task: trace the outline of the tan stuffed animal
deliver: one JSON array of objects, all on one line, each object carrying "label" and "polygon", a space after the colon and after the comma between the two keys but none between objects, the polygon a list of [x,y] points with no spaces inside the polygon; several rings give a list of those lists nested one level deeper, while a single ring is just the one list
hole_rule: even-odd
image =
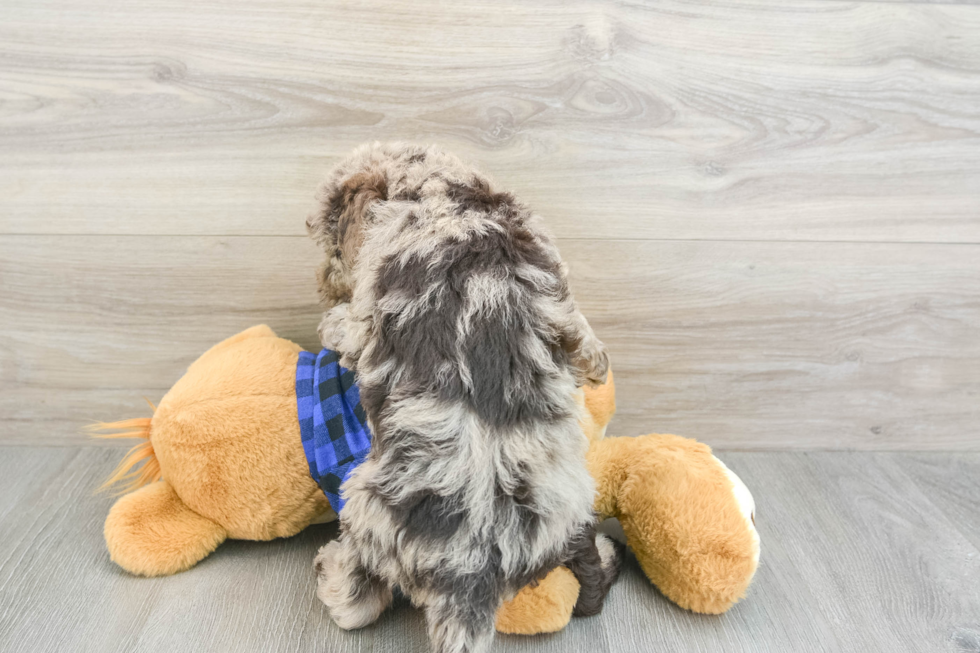
[{"label": "tan stuffed animal", "polygon": [[[103,437],[145,437],[121,463],[106,485],[127,481],[129,491],[111,509],[103,531],[112,560],[135,575],[162,576],[189,569],[228,538],[262,540],[292,536],[310,524],[336,518],[324,493],[312,478],[302,446],[296,406],[296,367],[301,349],[262,324],[219,343],[195,361],[159,403],[152,417],[100,425],[102,429],[123,430]],[[598,488],[597,512],[620,520],[628,542],[650,579],[673,601],[692,610],[713,613],[725,611],[743,595],[756,568],[759,548],[751,514],[751,495],[704,445],[675,436],[651,435],[634,438],[602,438],[615,407],[612,376],[605,385],[584,390],[584,429],[593,442],[588,457]],[[501,632],[531,634],[559,630],[568,622],[580,588],[570,571],[559,567],[534,587],[528,587],[499,610],[497,626]]]}]

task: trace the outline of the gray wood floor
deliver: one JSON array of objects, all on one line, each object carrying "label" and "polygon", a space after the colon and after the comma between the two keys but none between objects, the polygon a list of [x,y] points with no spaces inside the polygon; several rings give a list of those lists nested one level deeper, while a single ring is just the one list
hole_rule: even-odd
[{"label": "gray wood floor", "polygon": [[[823,452],[817,453],[727,452],[722,457],[754,491],[763,546],[762,564],[748,598],[722,617],[700,616],[681,610],[662,597],[630,560],[602,615],[576,620],[560,634],[533,638],[497,637],[493,651],[557,652],[686,651],[888,651],[980,651],[980,454]],[[375,652],[428,650],[420,614],[405,604],[388,611],[376,625],[352,634],[338,630],[315,598],[311,561],[317,547],[336,533],[333,525],[312,527],[295,538],[264,543],[230,541],[192,571],[164,579],[132,578],[109,562],[100,533],[111,499],[91,491],[120,456],[119,450],[103,448],[0,446],[0,649],[14,653],[81,651],[258,651]]]}]

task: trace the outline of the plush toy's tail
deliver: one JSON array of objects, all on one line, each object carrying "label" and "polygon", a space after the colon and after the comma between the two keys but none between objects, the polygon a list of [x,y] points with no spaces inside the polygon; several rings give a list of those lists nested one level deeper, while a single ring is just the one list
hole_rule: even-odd
[{"label": "plush toy's tail", "polygon": [[[124,483],[120,488],[120,493],[127,493],[160,479],[162,475],[160,465],[156,458],[150,438],[152,418],[136,418],[109,423],[101,422],[91,425],[88,430],[93,437],[105,439],[140,438],[146,440],[134,446],[105,481],[97,490],[102,491],[118,483]],[[156,407],[147,400],[154,412]],[[142,466],[135,468],[142,461]]]}]

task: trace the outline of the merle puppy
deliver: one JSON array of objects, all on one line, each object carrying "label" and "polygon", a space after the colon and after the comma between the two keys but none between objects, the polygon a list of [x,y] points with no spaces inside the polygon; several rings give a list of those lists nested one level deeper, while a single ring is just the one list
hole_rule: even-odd
[{"label": "merle puppy", "polygon": [[317,555],[318,594],[337,624],[350,630],[372,623],[390,602],[395,586],[424,610],[433,647],[438,653],[485,651],[493,637],[496,609],[523,587],[560,564],[568,565],[582,585],[575,614],[597,614],[617,569],[612,546],[596,547],[593,482],[585,466],[586,439],[578,425],[576,387],[606,380],[607,353],[572,300],[558,251],[533,211],[457,158],[434,147],[376,143],[360,147],[331,173],[320,191],[321,208],[307,220],[309,232],[326,254],[319,287],[326,311],[319,330],[324,346],[342,352],[342,365],[355,370],[373,438],[371,454],[345,482],[340,538],[324,546]]}]

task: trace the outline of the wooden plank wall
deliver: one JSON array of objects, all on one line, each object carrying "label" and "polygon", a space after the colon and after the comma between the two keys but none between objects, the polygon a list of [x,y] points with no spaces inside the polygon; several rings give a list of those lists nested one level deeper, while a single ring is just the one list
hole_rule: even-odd
[{"label": "wooden plank wall", "polygon": [[727,449],[980,449],[980,5],[818,0],[611,2],[235,0],[157,0],[135,3],[63,0],[6,0],[0,12],[0,443],[83,443],[78,427],[88,421],[146,414],[141,394],[156,400],[209,344],[261,321],[310,348],[316,345],[315,251],[302,226],[319,178],[348,149],[371,138],[435,141],[475,161],[546,216],[572,269],[573,288],[596,329],[612,350],[621,406],[611,434],[676,431]]}]

